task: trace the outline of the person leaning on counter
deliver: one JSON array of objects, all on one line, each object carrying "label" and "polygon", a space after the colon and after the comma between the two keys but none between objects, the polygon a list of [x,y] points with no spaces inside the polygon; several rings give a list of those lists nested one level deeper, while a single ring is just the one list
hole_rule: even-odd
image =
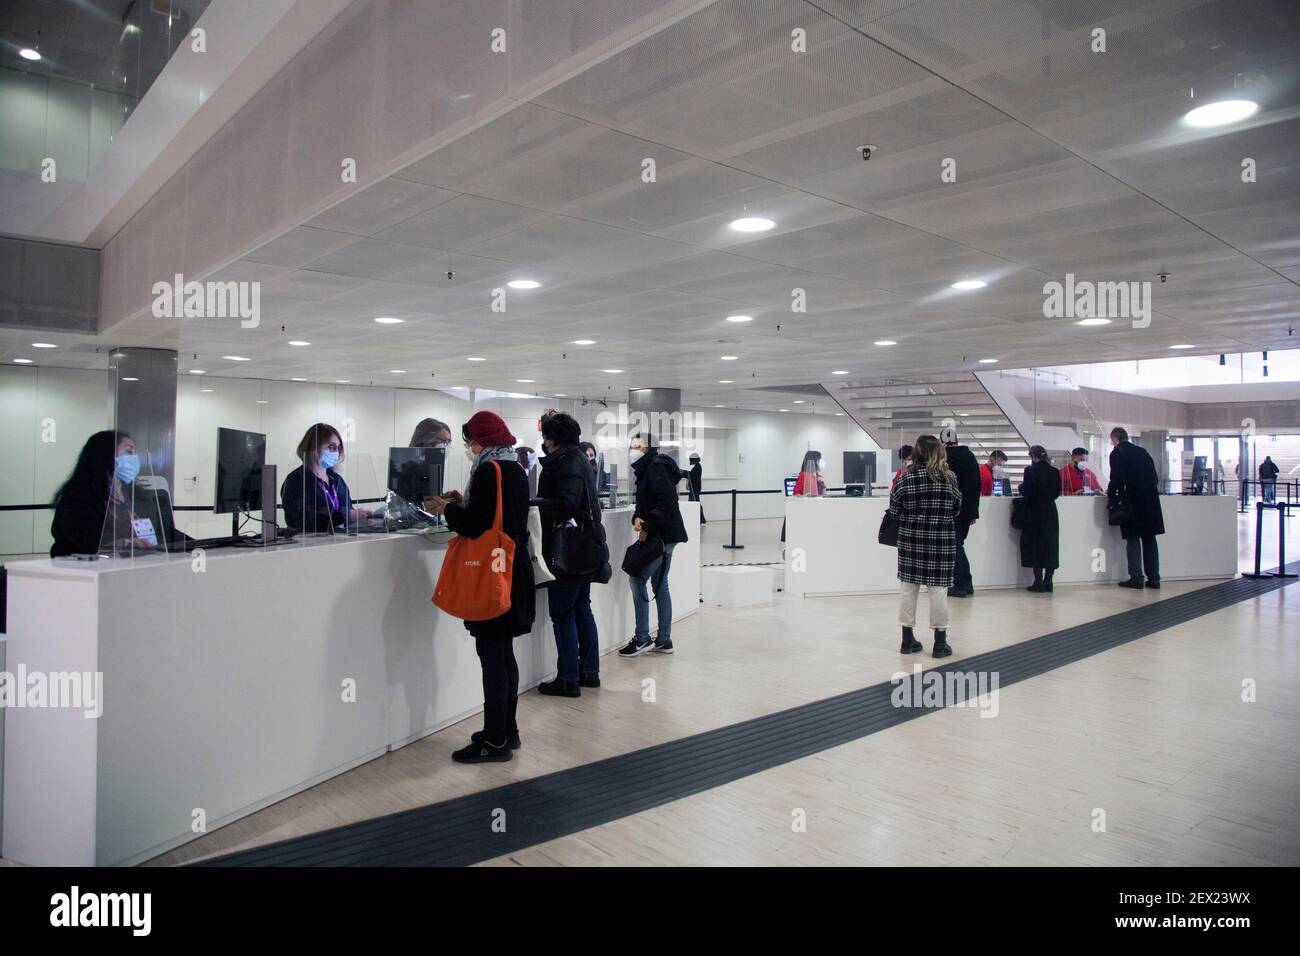
[{"label": "person leaning on counter", "polygon": [[346,527],[370,516],[370,510],[353,507],[349,489],[342,476],[334,470],[345,454],[344,443],[337,429],[326,423],[317,423],[308,428],[295,452],[303,464],[288,474],[281,487],[281,496],[287,525],[301,532],[325,532]]}]

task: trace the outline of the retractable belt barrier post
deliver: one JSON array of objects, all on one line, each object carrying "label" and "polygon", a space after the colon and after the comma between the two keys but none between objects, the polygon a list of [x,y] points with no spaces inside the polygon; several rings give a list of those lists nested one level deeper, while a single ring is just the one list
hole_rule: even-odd
[{"label": "retractable belt barrier post", "polygon": [[[1285,520],[1289,513],[1290,501],[1282,502],[1256,502],[1255,557],[1254,573],[1243,573],[1241,577],[1259,579],[1275,577],[1284,578],[1297,577],[1295,573],[1286,573],[1285,540],[1286,527]],[[1265,509],[1277,510],[1279,516],[1278,529],[1278,569],[1274,572],[1263,572],[1262,567],[1262,542],[1263,518]]]}]

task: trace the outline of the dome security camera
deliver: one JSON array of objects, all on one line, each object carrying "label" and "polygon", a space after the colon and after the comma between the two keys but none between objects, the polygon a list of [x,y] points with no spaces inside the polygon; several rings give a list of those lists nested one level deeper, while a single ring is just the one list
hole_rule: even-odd
[{"label": "dome security camera", "polygon": [[447,279],[450,280],[454,279],[454,273],[452,270],[448,270],[446,274]]},{"label": "dome security camera", "polygon": [[865,145],[862,145],[857,148],[858,151],[864,161],[869,161],[877,148],[876,146],[869,144]]},{"label": "dome security camera", "polygon": [[1158,273],[1158,277],[1161,283],[1165,283],[1168,279],[1169,273],[1165,272]]}]

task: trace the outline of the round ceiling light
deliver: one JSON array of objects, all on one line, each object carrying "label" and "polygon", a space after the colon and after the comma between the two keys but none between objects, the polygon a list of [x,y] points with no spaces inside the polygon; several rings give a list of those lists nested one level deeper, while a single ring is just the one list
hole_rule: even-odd
[{"label": "round ceiling light", "polygon": [[766,231],[775,227],[775,221],[760,217],[744,217],[733,221],[729,224],[729,228],[735,231],[749,233]]},{"label": "round ceiling light", "polygon": [[535,280],[527,279],[510,280],[507,284],[509,288],[521,290],[527,290],[539,288],[541,284]]},{"label": "round ceiling light", "polygon": [[952,284],[951,288],[964,291],[980,289],[986,287],[987,283],[981,280],[973,279],[961,280]]}]

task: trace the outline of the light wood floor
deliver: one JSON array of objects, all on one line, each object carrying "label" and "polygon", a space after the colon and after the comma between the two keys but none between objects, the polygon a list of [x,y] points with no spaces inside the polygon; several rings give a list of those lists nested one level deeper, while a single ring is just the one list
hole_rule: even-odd
[{"label": "light wood floor", "polygon": [[[505,865],[601,864],[1295,864],[1300,862],[1300,742],[1294,730],[1300,703],[1300,585],[1294,585],[1004,689],[997,718],[983,720],[974,709],[950,709],[668,805],[492,861]],[[418,806],[649,746],[880,682],[909,663],[898,656],[894,596],[798,599],[781,595],[769,609],[705,609],[674,627],[675,656],[603,660],[603,687],[571,701],[526,694],[519,703],[524,747],[510,764],[463,767],[448,758],[480,724],[475,717],[272,806],[152,861],[159,865],[181,863]],[[1095,585],[1061,587],[1052,595],[983,591],[970,601],[953,601],[953,661],[1201,587],[1204,583],[1169,583],[1158,593]],[[752,522],[753,553],[770,546],[768,522]],[[1257,680],[1258,703],[1241,703],[1241,681]],[[641,702],[640,680],[657,680],[657,703]],[[718,548],[726,529],[722,523],[708,527],[705,543]],[[807,812],[807,832],[792,832],[794,809]],[[1106,833],[1090,829],[1096,807],[1106,811]]]}]

